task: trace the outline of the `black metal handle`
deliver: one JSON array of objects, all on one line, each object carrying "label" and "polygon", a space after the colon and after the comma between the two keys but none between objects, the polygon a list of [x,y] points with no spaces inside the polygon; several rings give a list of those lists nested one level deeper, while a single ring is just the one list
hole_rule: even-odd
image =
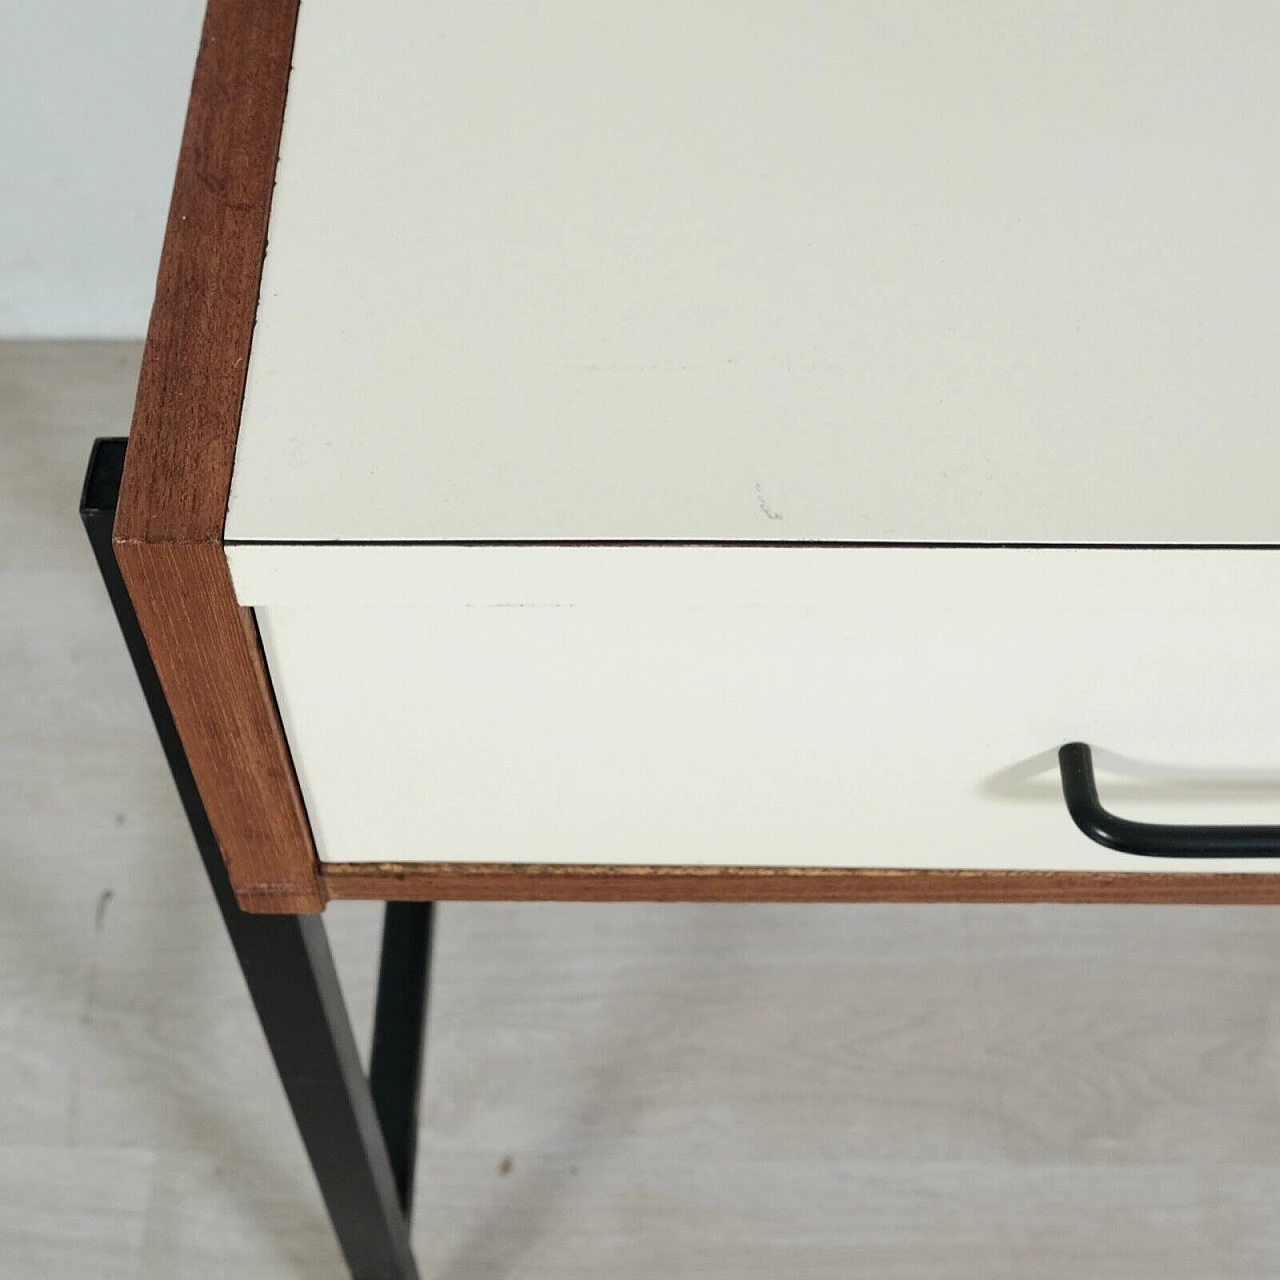
[{"label": "black metal handle", "polygon": [[1081,831],[1095,842],[1124,853],[1148,856],[1182,858],[1249,858],[1280,857],[1280,826],[1164,825],[1133,821],[1113,815],[1101,805],[1096,784],[1091,751],[1087,744],[1076,742],[1063,745],[1058,754],[1064,794],[1069,813]]}]

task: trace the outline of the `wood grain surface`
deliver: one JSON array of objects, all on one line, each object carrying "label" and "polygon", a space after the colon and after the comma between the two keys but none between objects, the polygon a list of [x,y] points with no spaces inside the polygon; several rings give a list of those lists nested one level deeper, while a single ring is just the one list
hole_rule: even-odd
[{"label": "wood grain surface", "polygon": [[314,848],[251,614],[236,602],[221,543],[263,258],[298,0],[209,0],[198,57],[142,365],[115,531],[116,552],[241,904],[248,911],[316,911],[323,903]]},{"label": "wood grain surface", "polygon": [[1260,875],[999,871],[694,867],[548,866],[480,864],[328,864],[322,864],[323,889],[329,899],[379,899],[405,901],[486,900],[637,902],[751,902],[812,903],[831,902],[1117,903],[1242,905],[1280,903],[1280,876]]}]

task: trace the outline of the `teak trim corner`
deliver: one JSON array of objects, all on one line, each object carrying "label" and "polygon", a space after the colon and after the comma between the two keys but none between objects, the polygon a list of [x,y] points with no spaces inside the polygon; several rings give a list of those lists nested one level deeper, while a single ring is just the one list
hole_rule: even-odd
[{"label": "teak trim corner", "polygon": [[260,281],[298,7],[297,0],[208,0],[143,358],[113,538],[116,554],[240,904],[246,911],[318,912],[325,901],[315,850],[251,615],[236,600],[223,548],[223,532]]}]

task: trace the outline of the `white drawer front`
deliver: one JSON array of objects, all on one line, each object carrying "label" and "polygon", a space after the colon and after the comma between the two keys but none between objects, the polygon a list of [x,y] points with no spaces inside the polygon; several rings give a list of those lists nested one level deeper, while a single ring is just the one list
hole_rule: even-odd
[{"label": "white drawer front", "polygon": [[1103,803],[1127,817],[1170,823],[1280,821],[1279,555],[1265,551],[816,548],[241,548],[231,556],[242,598],[251,595],[321,855],[324,860],[1150,871],[1276,871],[1273,861],[1156,860],[1111,852],[1082,836],[1065,810],[1054,752],[1071,739],[1094,745]]}]

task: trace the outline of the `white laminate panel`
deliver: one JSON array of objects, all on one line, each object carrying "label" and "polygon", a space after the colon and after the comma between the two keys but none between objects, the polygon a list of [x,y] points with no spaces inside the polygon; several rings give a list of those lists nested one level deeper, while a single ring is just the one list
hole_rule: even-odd
[{"label": "white laminate panel", "polygon": [[1280,543],[1273,479],[1280,470],[1280,182],[1280,10],[1272,0],[1013,0],[1009,3],[872,0],[539,1],[383,0],[309,0],[302,5],[227,530],[230,540],[298,541],[636,539]]},{"label": "white laminate panel", "polygon": [[612,546],[510,546],[262,544],[226,547],[237,599],[244,606],[397,610],[421,607],[587,606],[616,609],[772,607],[810,609],[842,603],[850,608],[983,609],[1004,611],[1059,610],[1100,603],[1117,611],[1182,609],[1188,611],[1248,610],[1269,614],[1280,608],[1280,552],[1268,549],[1162,549],[634,545]]},{"label": "white laminate panel", "polygon": [[[1103,801],[1126,816],[1169,822],[1264,822],[1280,818],[1280,693],[1274,643],[1280,621],[1280,558],[1267,551],[651,548],[236,548],[237,582],[254,580],[242,558],[310,560],[329,592],[256,603],[268,658],[321,856],[325,860],[1265,871],[1270,863],[1141,860],[1094,845],[1071,824],[1064,807],[1053,752],[1077,738],[1097,747]],[[395,598],[384,592],[388,564],[397,565],[404,588]],[[356,574],[372,585],[365,596],[343,593]],[[587,571],[613,561],[612,583]],[[444,566],[475,565],[471,581]]]}]

